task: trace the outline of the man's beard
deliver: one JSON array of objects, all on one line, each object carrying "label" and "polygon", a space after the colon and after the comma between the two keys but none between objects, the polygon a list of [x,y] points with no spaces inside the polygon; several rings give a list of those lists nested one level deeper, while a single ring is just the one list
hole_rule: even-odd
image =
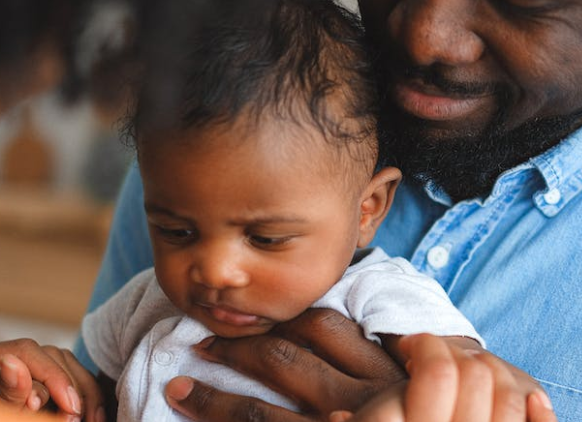
[{"label": "man's beard", "polygon": [[445,136],[431,135],[431,123],[404,112],[390,104],[384,106],[379,123],[379,130],[382,154],[387,158],[389,164],[400,168],[406,179],[423,185],[428,182],[447,193],[454,202],[466,199],[488,196],[500,174],[538,155],[559,143],[561,139],[580,125],[580,121],[582,114],[580,110],[568,115],[530,119],[515,128],[507,129],[507,112],[510,107],[511,92],[503,86],[490,87],[484,86],[447,86],[447,82],[434,74],[424,79],[438,86],[446,92],[479,91],[491,90],[497,99],[497,113],[486,127],[479,131],[459,131]]}]

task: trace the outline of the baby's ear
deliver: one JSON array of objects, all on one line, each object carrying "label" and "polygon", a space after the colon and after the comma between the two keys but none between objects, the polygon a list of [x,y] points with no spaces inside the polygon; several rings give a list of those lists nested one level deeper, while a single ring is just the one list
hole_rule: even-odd
[{"label": "baby's ear", "polygon": [[365,189],[361,198],[360,221],[358,247],[365,247],[373,238],[379,226],[388,213],[392,203],[396,189],[402,177],[400,170],[394,167],[385,167],[374,175]]}]

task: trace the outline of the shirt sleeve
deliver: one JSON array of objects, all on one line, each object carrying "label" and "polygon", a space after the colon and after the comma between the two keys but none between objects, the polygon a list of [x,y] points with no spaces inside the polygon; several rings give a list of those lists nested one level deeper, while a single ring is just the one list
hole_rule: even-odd
[{"label": "shirt sleeve", "polygon": [[[145,214],[143,207],[143,189],[137,165],[133,163],[130,168],[120,192],[104,258],[94,288],[87,312],[94,310],[112,296],[135,275],[144,269],[153,266],[153,258]],[[75,354],[81,363],[88,369],[96,372],[97,368],[88,354],[82,337],[78,337],[74,350]]]},{"label": "shirt sleeve", "polygon": [[350,312],[363,328],[366,337],[372,337],[376,334],[391,334],[406,335],[422,333],[429,333],[440,336],[458,336],[474,338],[485,348],[484,341],[467,318],[453,305],[446,293],[437,281],[416,271],[409,262],[401,258],[394,258],[390,263],[392,277],[386,277],[382,270],[365,271],[358,275],[352,287],[347,306]]},{"label": "shirt sleeve", "polygon": [[437,281],[417,271],[407,260],[400,258],[390,258],[377,248],[371,255],[351,269],[346,274],[315,306],[335,309],[357,322],[362,328],[366,337],[371,340],[381,342],[376,334],[387,334],[406,335],[422,333],[429,333],[440,336],[460,336],[474,338],[484,347],[485,343],[468,319],[453,305],[446,293]]},{"label": "shirt sleeve", "polygon": [[155,280],[153,269],[140,273],[135,277],[105,303],[92,312],[86,315],[81,326],[81,334],[89,356],[99,369],[112,379],[117,380],[121,374],[127,361],[141,337],[142,332],[132,329],[132,319],[139,318],[138,308],[147,297]]}]

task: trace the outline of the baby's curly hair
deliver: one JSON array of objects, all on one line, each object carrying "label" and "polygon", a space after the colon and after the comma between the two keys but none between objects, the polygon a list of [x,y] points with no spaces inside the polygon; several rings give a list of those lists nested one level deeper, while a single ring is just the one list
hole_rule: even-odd
[{"label": "baby's curly hair", "polygon": [[[141,19],[148,31],[142,31],[141,48],[145,58],[144,73],[126,133],[138,150],[146,139],[161,138],[147,135],[165,130],[202,129],[208,125],[234,123],[243,113],[258,124],[265,115],[305,126],[311,125],[324,135],[327,142],[343,151],[347,146],[351,157],[366,162],[367,173],[372,172],[379,158],[377,138],[378,91],[373,68],[373,55],[366,43],[363,29],[357,16],[330,0],[171,0],[163,3],[163,8],[156,8],[155,2],[144,1]],[[163,29],[167,24],[173,27]]]}]

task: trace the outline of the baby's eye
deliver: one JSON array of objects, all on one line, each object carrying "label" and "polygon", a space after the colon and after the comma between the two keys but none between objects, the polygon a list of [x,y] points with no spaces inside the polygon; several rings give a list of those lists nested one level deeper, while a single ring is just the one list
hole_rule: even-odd
[{"label": "baby's eye", "polygon": [[155,226],[158,232],[164,239],[176,243],[180,243],[190,241],[196,238],[196,233],[194,230],[184,229],[172,229],[159,226]]},{"label": "baby's eye", "polygon": [[249,235],[248,237],[251,244],[256,247],[264,249],[276,248],[286,244],[290,241],[291,237],[272,237],[256,235]]}]

